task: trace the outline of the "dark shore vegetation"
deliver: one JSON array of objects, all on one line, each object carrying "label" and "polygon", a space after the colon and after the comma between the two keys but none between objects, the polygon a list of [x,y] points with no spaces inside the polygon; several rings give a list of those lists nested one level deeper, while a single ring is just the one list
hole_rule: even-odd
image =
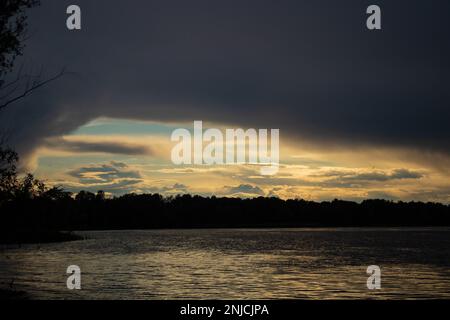
[{"label": "dark shore vegetation", "polygon": [[29,298],[27,294],[25,292],[21,291],[5,289],[0,289],[0,300],[26,300]]},{"label": "dark shore vegetation", "polygon": [[395,202],[377,199],[364,201],[360,203],[338,200],[327,202],[317,202],[301,200],[286,200],[262,197],[250,199],[206,197],[186,195],[171,197],[164,197],[158,194],[129,194],[108,200],[86,192],[80,192],[85,196],[73,198],[69,196],[57,199],[37,198],[7,202],[2,205],[3,226],[11,230],[87,230],[177,228],[214,228],[315,227],[370,227],[403,226],[407,227],[420,226],[450,226],[450,206],[437,203],[405,202]]},{"label": "dark shore vegetation", "polygon": [[159,194],[128,194],[118,197],[106,198],[104,192],[100,191],[95,194],[87,191],[81,191],[74,195],[59,187],[48,188],[43,182],[36,179],[30,174],[20,178],[17,173],[16,165],[18,158],[17,154],[11,150],[0,149],[0,243],[39,243],[82,239],[69,231],[78,230],[136,229],[173,228],[244,228],[293,227],[327,227],[450,226],[450,206],[438,203],[408,202],[396,202],[379,199],[366,200],[359,203],[340,200],[317,202],[298,199],[284,200],[273,197],[261,197],[249,199],[184,195],[165,197]]},{"label": "dark shore vegetation", "polygon": [[72,232],[59,231],[55,230],[47,230],[44,228],[39,228],[32,230],[20,229],[17,228],[9,230],[2,230],[0,237],[0,244],[19,244],[44,243],[59,242],[68,241],[83,240],[83,237]]}]

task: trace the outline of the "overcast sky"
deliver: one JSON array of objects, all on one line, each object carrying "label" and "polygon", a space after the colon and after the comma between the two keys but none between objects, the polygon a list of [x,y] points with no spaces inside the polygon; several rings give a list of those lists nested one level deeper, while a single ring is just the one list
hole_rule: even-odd
[{"label": "overcast sky", "polygon": [[[279,128],[285,146],[282,158],[291,165],[296,165],[293,156],[305,159],[302,149],[314,154],[314,166],[326,170],[333,166],[360,174],[374,167],[377,173],[398,181],[397,170],[408,170],[417,174],[407,178],[418,180],[414,192],[410,190],[406,198],[422,197],[426,194],[439,194],[438,200],[447,201],[450,188],[443,181],[447,178],[450,153],[450,18],[450,2],[444,0],[422,1],[369,1],[357,0],[335,1],[198,0],[118,1],[96,0],[56,1],[42,0],[42,6],[30,11],[29,38],[22,61],[27,68],[43,66],[48,77],[66,67],[71,73],[1,113],[0,125],[11,132],[11,142],[25,160],[39,161],[41,148],[66,150],[65,163],[71,163],[73,171],[63,173],[73,178],[79,177],[73,170],[99,165],[92,157],[93,152],[109,154],[100,160],[117,160],[118,155],[155,157],[157,137],[146,145],[137,143],[135,128],[150,120],[153,135],[162,136],[174,125],[200,120],[213,124],[249,128]],[[128,140],[105,141],[100,138],[104,132],[96,131],[97,139],[80,141],[73,137],[100,119],[116,119],[108,124],[111,132]],[[222,181],[216,186],[228,191],[240,186],[257,194],[274,192],[240,174],[234,181]],[[366,27],[366,7],[377,3],[382,9],[382,31],[369,31]],[[82,31],[66,30],[66,6],[78,4],[82,11]],[[369,192],[386,192],[354,185],[354,198],[370,196]],[[199,181],[178,181],[182,178],[170,176],[170,184],[199,186]],[[295,175],[295,185],[306,188],[311,181]],[[316,184],[315,189],[318,195],[329,186]],[[47,158],[45,175],[56,160]],[[278,185],[286,189],[292,182],[285,181]],[[139,176],[131,168],[133,179],[147,179]],[[434,178],[424,185],[431,169]],[[338,182],[349,182],[339,176],[332,176]],[[332,150],[340,150],[340,155],[328,153]],[[372,163],[365,160],[375,153]],[[391,186],[391,194],[400,186]],[[320,166],[319,160],[329,164]],[[105,131],[105,122],[99,126]],[[79,157],[86,154],[83,162]]]}]

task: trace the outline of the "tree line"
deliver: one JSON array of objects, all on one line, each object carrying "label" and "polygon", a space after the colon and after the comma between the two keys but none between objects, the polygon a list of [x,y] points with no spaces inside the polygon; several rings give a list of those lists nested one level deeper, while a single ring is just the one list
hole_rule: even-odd
[{"label": "tree line", "polygon": [[127,194],[111,198],[105,197],[105,192],[99,190],[96,194],[83,190],[74,195],[60,187],[49,187],[29,174],[21,178],[18,177],[16,165],[18,158],[14,151],[0,149],[0,208],[3,231],[20,230],[73,230],[118,229],[185,228],[226,228],[249,227],[335,227],[366,226],[370,227],[391,226],[450,226],[450,206],[441,203],[407,202],[378,199],[368,199],[359,203],[350,201],[338,200],[318,202],[299,199],[284,200],[274,197],[259,197],[250,199],[192,195],[186,194],[166,197],[160,194]]}]

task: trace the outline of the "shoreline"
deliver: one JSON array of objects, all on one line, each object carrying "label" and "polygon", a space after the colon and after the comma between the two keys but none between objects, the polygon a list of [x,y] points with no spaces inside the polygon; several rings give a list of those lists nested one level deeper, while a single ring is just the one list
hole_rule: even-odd
[{"label": "shoreline", "polygon": [[63,242],[80,240],[84,240],[85,237],[76,234],[71,231],[23,231],[4,231],[0,233],[0,245],[16,245],[29,244],[52,243]]},{"label": "shoreline", "polygon": [[139,228],[134,228],[88,229],[84,229],[69,231],[21,231],[0,233],[0,245],[4,246],[13,245],[20,245],[34,244],[57,243],[85,240],[88,238],[82,233],[89,232],[117,232],[124,231],[128,232],[135,231],[149,231],[178,230],[182,231],[195,230],[253,230],[251,231],[265,230],[269,231],[274,230],[282,230],[289,231],[302,230],[308,232],[333,231],[337,232],[354,231],[375,231],[380,230],[393,232],[398,231],[404,232],[411,231],[427,230],[450,231],[450,226],[391,226],[388,225],[384,226],[200,226],[196,227],[189,226],[183,227]]}]

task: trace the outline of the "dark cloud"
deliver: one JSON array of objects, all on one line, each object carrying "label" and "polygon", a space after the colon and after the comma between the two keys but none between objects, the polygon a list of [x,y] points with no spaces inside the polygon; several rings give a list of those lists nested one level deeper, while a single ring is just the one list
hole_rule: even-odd
[{"label": "dark cloud", "polygon": [[391,193],[383,191],[368,191],[367,194],[367,198],[372,199],[377,199],[394,200],[399,200],[399,198]]},{"label": "dark cloud", "polygon": [[424,176],[420,173],[416,172],[405,169],[399,169],[392,172],[393,173],[377,172],[372,172],[351,174],[343,172],[344,173],[331,173],[331,178],[320,182],[319,185],[323,187],[355,188],[360,187],[366,187],[374,183],[378,183],[406,179],[419,179]]},{"label": "dark cloud", "polygon": [[388,176],[392,179],[419,179],[423,177],[423,174],[418,172],[413,171],[406,169],[398,169]]},{"label": "dark cloud", "polygon": [[365,27],[365,10],[372,2],[356,0],[341,2],[329,0],[308,1],[288,0],[281,2],[261,0],[238,1],[178,0],[135,0],[122,2],[78,0],[77,4],[82,8],[83,23],[81,32],[70,32],[65,27],[65,10],[71,1],[43,1],[42,8],[34,9],[30,22],[31,37],[26,48],[25,62],[44,65],[49,75],[65,66],[76,73],[63,78],[2,113],[0,124],[13,132],[13,142],[22,154],[29,152],[47,138],[69,133],[88,121],[100,116],[161,121],[190,121],[198,119],[258,128],[281,128],[281,137],[306,140],[322,145],[348,145],[401,146],[450,154],[450,94],[448,76],[450,69],[450,18],[450,2],[446,0],[426,1],[420,0],[376,1],[382,8],[383,31],[369,32]]},{"label": "dark cloud", "polygon": [[423,188],[423,190],[408,193],[408,199],[415,201],[425,201],[423,202],[431,201],[450,204],[450,188],[447,186],[440,186],[433,188]]},{"label": "dark cloud", "polygon": [[223,194],[226,195],[259,195],[263,196],[265,194],[263,190],[257,186],[255,186],[247,184],[240,184],[242,185],[234,186],[225,186],[223,189]]},{"label": "dark cloud", "polygon": [[79,191],[81,189],[94,192],[100,190],[116,194],[133,192],[143,180],[139,172],[138,171],[129,169],[126,164],[118,162],[111,162],[108,164],[94,165],[77,168],[68,172],[69,175],[78,179],[78,183],[73,185],[69,184],[63,185],[69,190]]},{"label": "dark cloud", "polygon": [[186,185],[179,183],[175,183],[174,185],[168,188],[165,189],[172,190],[180,190],[187,191],[188,187]]},{"label": "dark cloud", "polygon": [[405,169],[397,169],[390,172],[374,171],[361,173],[354,171],[344,170],[346,171],[332,170],[318,174],[312,174],[304,178],[288,177],[290,176],[282,177],[275,176],[255,177],[250,176],[246,177],[242,177],[242,179],[248,182],[264,186],[276,186],[307,187],[334,188],[359,188],[366,187],[378,183],[406,179],[420,179],[424,176],[422,173]]},{"label": "dark cloud", "polygon": [[172,194],[178,194],[189,193],[189,189],[186,185],[179,183],[174,183],[176,184],[160,187],[146,187],[142,189],[143,192],[148,193],[156,193],[168,195]]},{"label": "dark cloud", "polygon": [[126,179],[128,180],[123,180],[106,183],[96,184],[87,184],[83,185],[66,183],[61,185],[67,190],[76,193],[82,190],[92,192],[96,192],[100,190],[109,193],[116,195],[120,195],[134,192],[138,189],[137,185],[142,181],[137,179]]},{"label": "dark cloud", "polygon": [[380,182],[392,180],[403,179],[419,179],[423,177],[423,174],[413,171],[406,169],[397,169],[390,173],[380,172],[376,171],[363,173],[352,173],[337,171],[332,171],[321,174],[315,176],[322,177],[329,177],[338,178],[342,182],[349,182],[372,181],[380,181]]},{"label": "dark cloud", "polygon": [[124,163],[115,161],[111,161],[110,164],[115,167],[118,168],[126,168],[128,165]]},{"label": "dark cloud", "polygon": [[62,138],[55,138],[51,139],[47,139],[46,146],[56,149],[66,151],[81,153],[108,153],[115,154],[138,155],[149,155],[153,154],[152,150],[148,146],[135,144],[134,143],[114,142],[101,141],[97,142],[87,141],[73,140],[69,140]]}]

